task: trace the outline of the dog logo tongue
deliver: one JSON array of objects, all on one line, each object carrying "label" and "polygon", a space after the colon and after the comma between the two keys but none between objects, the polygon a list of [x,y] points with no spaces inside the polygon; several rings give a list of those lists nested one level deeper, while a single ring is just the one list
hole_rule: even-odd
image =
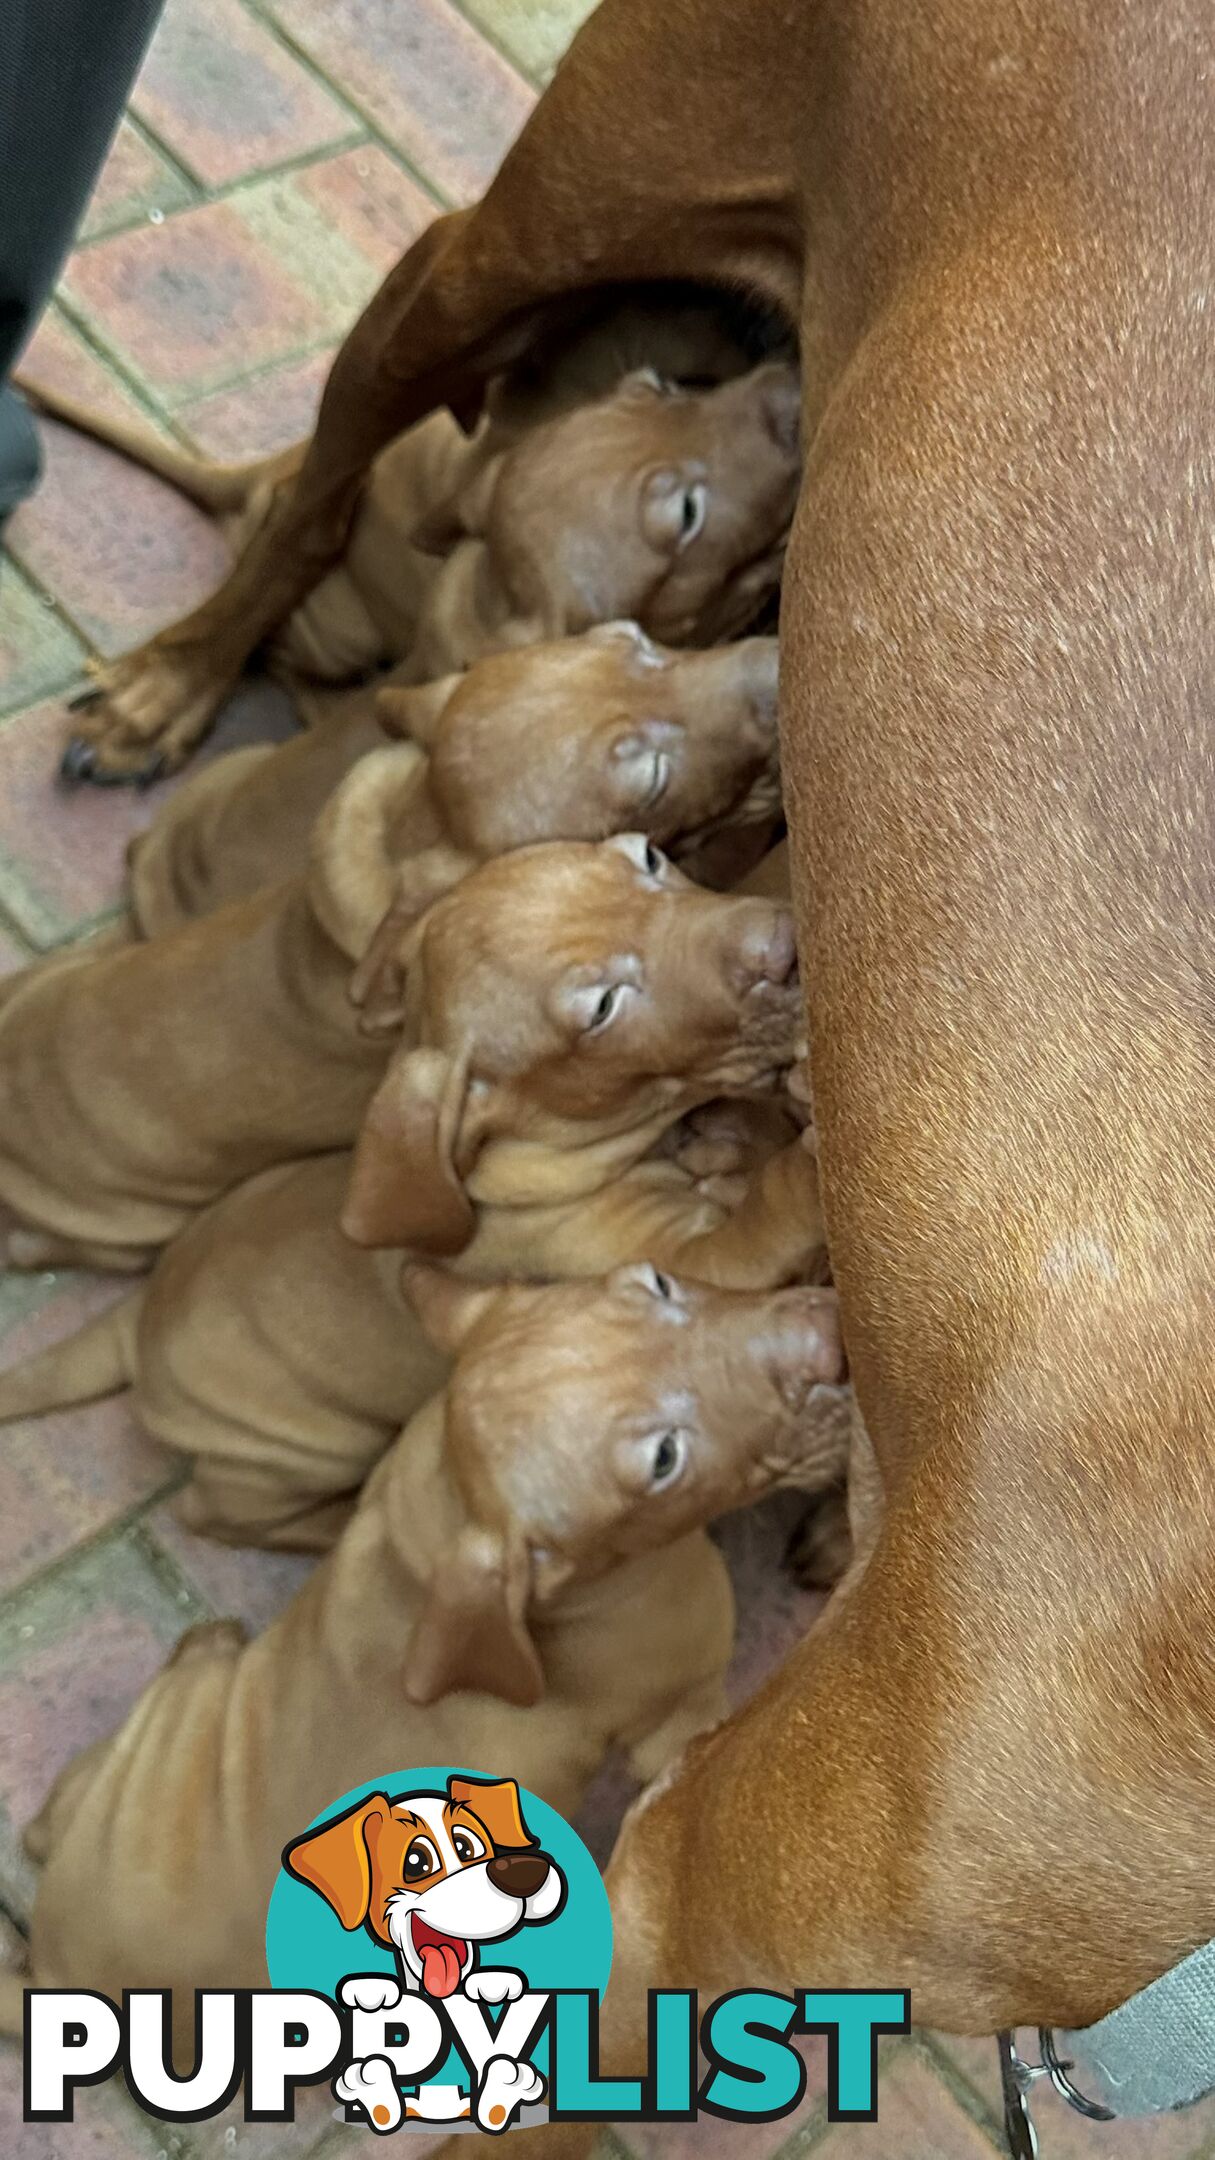
[{"label": "dog logo tongue", "polygon": [[422,1986],[431,1997],[444,1998],[454,1993],[459,1983],[467,1952],[467,1944],[432,1929],[415,1915],[413,1921],[414,1940],[422,1965]]}]

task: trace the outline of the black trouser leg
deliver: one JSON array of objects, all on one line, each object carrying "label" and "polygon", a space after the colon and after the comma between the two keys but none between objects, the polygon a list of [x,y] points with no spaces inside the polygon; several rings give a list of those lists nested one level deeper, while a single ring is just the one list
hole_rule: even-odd
[{"label": "black trouser leg", "polygon": [[[0,0],[0,385],[5,380],[42,311],[80,221],[160,11],[161,0]],[[33,487],[39,468],[36,440],[27,413],[10,388],[0,388],[0,520]]]}]

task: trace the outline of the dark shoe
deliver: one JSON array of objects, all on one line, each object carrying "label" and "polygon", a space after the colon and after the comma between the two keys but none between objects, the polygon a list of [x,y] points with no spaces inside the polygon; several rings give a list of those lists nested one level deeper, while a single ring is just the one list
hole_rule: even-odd
[{"label": "dark shoe", "polygon": [[42,473],[42,454],[33,420],[27,407],[10,385],[5,385],[0,391],[0,531],[12,511],[35,490]]}]

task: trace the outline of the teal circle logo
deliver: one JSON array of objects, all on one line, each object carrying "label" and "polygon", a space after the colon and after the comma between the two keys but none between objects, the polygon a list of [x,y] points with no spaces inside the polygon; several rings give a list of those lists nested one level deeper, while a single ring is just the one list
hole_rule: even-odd
[{"label": "teal circle logo", "polygon": [[378,2130],[466,2121],[493,2130],[531,2119],[545,2092],[549,2057],[548,1998],[563,1991],[592,1991],[602,1998],[611,1965],[612,1925],[606,1889],[588,1849],[556,1810],[515,1781],[440,1765],[374,1779],[342,1795],[287,1845],[268,1909],[265,1954],[273,1988],[316,1991],[344,2007],[354,2026],[351,2060],[333,2087],[350,2120],[367,2120]]},{"label": "teal circle logo", "polygon": [[[503,1966],[523,1971],[530,1986],[542,1990],[606,1988],[612,1957],[611,1909],[599,1870],[582,1840],[558,1812],[536,1795],[516,1785],[524,1828],[560,1871],[566,1887],[560,1908],[548,1920],[524,1923],[504,1936],[476,1942],[476,1966]],[[369,1931],[364,1918],[349,1929],[328,1897],[285,1867],[280,1870],[269,1905],[266,1940],[268,1970],[273,1987],[311,1988],[336,1999],[340,1981],[351,1972],[400,1972],[399,1954]],[[379,1795],[408,1808],[411,1794],[448,1797],[452,1780],[478,1787],[511,1782],[486,1779],[482,1773],[432,1766],[374,1779],[347,1792],[300,1831],[314,1833]],[[469,1794],[473,1814],[480,1793]]]}]

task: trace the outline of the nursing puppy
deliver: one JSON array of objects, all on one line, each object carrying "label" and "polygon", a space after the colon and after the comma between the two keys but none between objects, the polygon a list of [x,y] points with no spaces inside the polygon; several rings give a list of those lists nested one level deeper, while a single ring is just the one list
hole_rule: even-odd
[{"label": "nursing puppy", "polygon": [[365,1029],[405,1036],[383,1083],[384,1049],[356,1024],[349,962],[391,899],[393,871],[381,837],[396,796],[377,759],[354,771],[317,833],[320,870],[162,938],[16,979],[0,999],[0,1198],[27,1227],[9,1235],[10,1262],[38,1266],[61,1258],[137,1268],[211,1198],[270,1164],[352,1141],[366,1112],[347,1218],[354,1233],[433,1250],[457,1250],[471,1236],[472,1206],[462,1179],[480,1153],[496,1190],[544,1198],[597,1181],[600,1167],[637,1160],[668,1125],[699,1101],[771,1086],[792,1060],[800,1021],[791,915],[767,903],[701,893],[640,836],[523,849],[484,866],[424,913],[394,920],[354,977]]},{"label": "nursing puppy", "polygon": [[[428,682],[499,650],[580,633],[596,623],[628,617],[668,643],[706,645],[744,631],[777,583],[799,478],[797,373],[784,362],[771,362],[708,390],[683,390],[644,368],[628,376],[606,395],[513,435],[488,425],[469,443],[449,415],[437,415],[384,451],[356,513],[343,558],[281,632],[272,651],[278,665],[326,680],[349,680],[387,662],[405,663],[410,681]],[[96,776],[86,711],[64,770],[71,779]],[[179,481],[192,461],[145,444],[137,454]],[[267,489],[291,472],[297,452],[274,461]],[[224,480],[205,492],[216,505],[245,483]],[[167,743],[157,757],[156,772],[170,770],[182,760]],[[83,414],[42,392],[47,409]]]},{"label": "nursing puppy", "polygon": [[[264,1920],[283,1847],[340,1794],[392,1766],[446,1759],[511,1775],[569,1815],[610,1747],[625,1748],[636,1776],[652,1777],[696,1730],[722,1713],[721,1678],[732,1646],[732,1600],[724,1563],[702,1531],[711,1518],[812,1472],[815,1442],[804,1438],[814,1388],[842,1375],[833,1293],[803,1289],[759,1297],[683,1287],[642,1267],[598,1283],[489,1291],[421,1269],[409,1284],[437,1346],[458,1358],[450,1383],[376,1470],[344,1538],[281,1617],[251,1645],[234,1622],[193,1629],[113,1738],[89,1749],[64,1772],[28,1836],[30,1854],[45,1863],[31,1924],[30,1981],[36,1986],[175,1988],[177,2039],[189,2044],[195,1986],[265,1986]],[[0,1979],[0,2020],[20,2026],[22,1979]]]},{"label": "nursing puppy", "polygon": [[[368,1029],[404,1030],[404,1039],[360,1127],[342,1226],[356,1243],[459,1253],[474,1235],[476,1202],[501,1206],[551,1205],[596,1191],[642,1158],[682,1115],[713,1098],[778,1094],[798,1054],[801,1020],[796,950],[789,911],[758,899],[710,894],[694,886],[642,835],[621,835],[607,842],[521,849],[487,864],[390,943],[378,935],[351,985]],[[543,1003],[533,988],[540,954],[549,977]],[[477,941],[468,934],[469,894],[476,896]],[[526,887],[529,905],[524,917],[516,896]]]},{"label": "nursing puppy", "polygon": [[301,867],[313,823],[346,771],[389,736],[411,738],[427,752],[409,802],[396,818],[392,839],[398,855],[419,858],[417,875],[435,885],[453,882],[480,861],[517,846],[548,839],[598,839],[622,829],[643,831],[680,859],[721,841],[760,846],[780,808],[776,745],[777,641],[760,637],[702,653],[658,648],[632,623],[614,623],[571,638],[490,657],[463,674],[421,686],[298,694],[298,702],[317,724],[293,742],[234,751],[192,776],[130,850],[130,905],[139,930],[150,936],[217,908]]},{"label": "nursing puppy", "polygon": [[[161,1253],[147,1282],[72,1337],[0,1377],[0,1420],[30,1415],[132,1386],[134,1415],[153,1439],[193,1459],[193,1474],[170,1504],[187,1528],[239,1544],[326,1551],[344,1527],[364,1479],[405,1422],[442,1384],[447,1367],[401,1293],[400,1252],[358,1249],[338,1229],[352,1160],[345,1152],[276,1167],[230,1193],[191,1224]],[[474,1235],[456,1263],[462,1276],[479,1281],[558,1279],[603,1274],[622,1262],[646,1259],[727,1288],[769,1289],[822,1270],[824,1247],[815,1165],[786,1112],[773,1106],[743,1105],[759,1123],[752,1160],[737,1192],[690,1174],[677,1155],[651,1157],[582,1197],[548,1206],[478,1206]],[[695,1136],[686,1149],[703,1155],[707,1143]]]}]

